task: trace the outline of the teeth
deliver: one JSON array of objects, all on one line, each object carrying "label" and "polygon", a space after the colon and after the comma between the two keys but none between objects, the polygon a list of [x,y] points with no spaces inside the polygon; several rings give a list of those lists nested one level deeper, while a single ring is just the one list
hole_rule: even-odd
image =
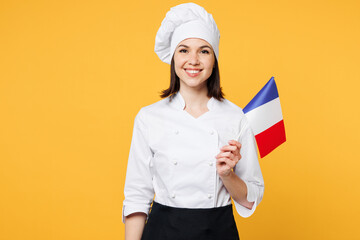
[{"label": "teeth", "polygon": [[197,73],[201,71],[197,70],[186,70],[187,72],[192,73]]}]

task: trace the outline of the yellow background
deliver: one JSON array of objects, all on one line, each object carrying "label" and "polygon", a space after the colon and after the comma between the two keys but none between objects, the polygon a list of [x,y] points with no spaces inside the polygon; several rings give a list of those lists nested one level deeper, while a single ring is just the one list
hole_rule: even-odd
[{"label": "yellow background", "polygon": [[[71,0],[51,1],[9,1],[0,0],[0,240],[64,240],[123,239],[124,229],[121,219],[124,180],[131,139],[134,117],[141,107],[160,100],[159,91],[169,86],[169,65],[161,62],[153,51],[155,35],[167,11],[182,1],[119,1],[101,0],[75,1]],[[330,0],[215,1],[195,1],[213,14],[221,34],[219,61],[222,85],[226,98],[243,108],[273,75],[279,88],[288,141],[260,162],[265,182],[264,199],[250,218],[236,217],[241,239],[360,239],[359,217],[360,213],[359,99],[360,71],[360,1]]]}]

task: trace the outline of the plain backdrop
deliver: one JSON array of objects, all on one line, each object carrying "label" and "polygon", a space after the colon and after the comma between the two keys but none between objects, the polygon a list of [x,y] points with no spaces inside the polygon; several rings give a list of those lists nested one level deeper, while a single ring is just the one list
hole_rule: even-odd
[{"label": "plain backdrop", "polygon": [[[159,60],[154,51],[155,35],[167,11],[172,7],[185,2],[164,0],[140,1],[91,0],[84,1],[72,0],[51,1],[44,0],[10,1],[0,0],[0,240],[118,240],[124,237],[124,225],[121,221],[124,182],[134,120],[140,108],[160,100],[159,92],[169,86],[170,67]],[[219,63],[222,87],[226,98],[241,107],[245,106],[273,75],[278,86],[288,141],[260,161],[265,183],[264,198],[250,219],[236,215],[240,238],[244,240],[277,239],[360,239],[359,217],[360,211],[359,101],[360,71],[360,2],[356,0],[283,0],[229,1],[202,0],[196,2],[213,15],[221,34]]]}]

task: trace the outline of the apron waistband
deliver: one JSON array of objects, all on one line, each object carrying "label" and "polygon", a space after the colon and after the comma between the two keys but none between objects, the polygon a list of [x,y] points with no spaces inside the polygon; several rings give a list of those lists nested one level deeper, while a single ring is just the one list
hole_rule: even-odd
[{"label": "apron waistband", "polygon": [[155,207],[161,209],[162,211],[166,211],[170,213],[192,213],[196,214],[197,213],[202,214],[207,212],[209,213],[214,212],[227,210],[231,209],[232,212],[232,204],[224,206],[211,208],[182,208],[169,206],[161,204],[157,202],[153,201],[153,203],[152,207]]}]

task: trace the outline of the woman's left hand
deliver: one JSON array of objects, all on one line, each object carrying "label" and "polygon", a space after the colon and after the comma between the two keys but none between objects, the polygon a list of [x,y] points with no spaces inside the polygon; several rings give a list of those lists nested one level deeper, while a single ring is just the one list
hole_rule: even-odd
[{"label": "woman's left hand", "polygon": [[220,177],[225,177],[229,176],[232,171],[232,170],[241,158],[240,152],[241,146],[240,142],[239,142],[235,140],[230,140],[227,142],[231,145],[226,145],[220,148],[220,152],[217,156],[216,154],[217,164],[216,162],[217,171]]}]

